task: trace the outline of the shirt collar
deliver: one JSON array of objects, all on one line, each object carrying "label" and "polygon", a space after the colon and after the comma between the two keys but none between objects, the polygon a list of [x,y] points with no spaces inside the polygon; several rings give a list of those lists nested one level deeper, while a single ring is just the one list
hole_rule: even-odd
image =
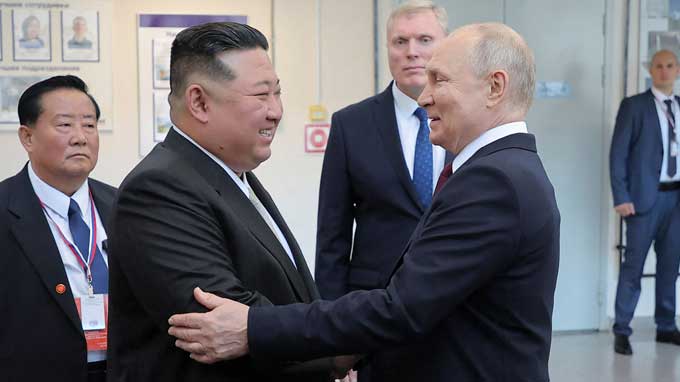
[{"label": "shirt collar", "polygon": [[675,96],[674,94],[668,95],[667,95],[652,85],[651,90],[652,92],[655,97],[662,102],[668,99],[673,100]]},{"label": "shirt collar", "polygon": [[454,173],[474,155],[478,151],[482,148],[490,144],[507,136],[518,133],[528,133],[526,122],[521,121],[500,125],[485,132],[467,145],[462,150],[454,159],[452,163],[452,173]]},{"label": "shirt collar", "polygon": [[[215,162],[225,171],[241,190],[246,196],[249,196],[249,193],[247,184],[231,169],[221,160],[201,146],[185,133],[177,126],[172,126],[173,130],[183,137],[188,141],[199,149],[210,158]],[[245,180],[245,173],[243,178]]]},{"label": "shirt collar", "polygon": [[70,197],[50,185],[41,179],[34,171],[32,167],[32,163],[29,162],[28,169],[29,180],[37,196],[44,205],[63,219],[68,220],[68,211],[70,204],[70,199],[74,199],[78,205],[83,214],[89,210],[89,185],[87,180],[83,183],[77,191]]},{"label": "shirt collar", "polygon": [[393,81],[392,88],[393,97],[394,99],[397,112],[404,118],[408,118],[412,116],[417,108],[419,107],[418,103],[399,89],[395,81]]}]

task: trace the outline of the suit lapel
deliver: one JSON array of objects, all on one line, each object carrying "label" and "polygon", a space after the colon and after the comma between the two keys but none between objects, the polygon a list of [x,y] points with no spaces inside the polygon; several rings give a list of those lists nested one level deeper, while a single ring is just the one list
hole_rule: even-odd
[{"label": "suit lapel", "polygon": [[[301,301],[310,298],[298,271],[291,262],[281,244],[248,198],[225,171],[214,161],[192,144],[173,130],[171,130],[162,144],[183,156],[192,166],[208,183],[212,185],[231,210],[240,218],[240,222],[247,227],[257,241],[261,243],[279,263]],[[271,206],[266,205],[261,195],[263,190],[259,182],[255,182],[260,189],[260,194],[253,188],[260,200],[273,217]],[[276,221],[284,233],[283,224]],[[293,249],[290,238],[288,240],[289,246]],[[255,176],[248,176],[249,182]]]},{"label": "suit lapel", "polygon": [[10,189],[9,211],[16,219],[10,223],[12,233],[21,247],[24,254],[36,270],[48,292],[69,318],[76,330],[82,334],[82,326],[77,311],[73,295],[70,287],[66,288],[66,292],[62,294],[57,294],[55,288],[58,284],[69,285],[65,269],[47,221],[41,208],[40,203],[32,187],[28,175],[26,166],[20,173],[14,177]]},{"label": "suit lapel", "polygon": [[414,204],[422,214],[424,209],[419,200],[405,161],[399,135],[394,106],[394,100],[392,92],[392,82],[386,89],[374,99],[377,104],[372,116],[373,124],[377,127],[383,142],[387,157],[395,172],[399,180]]},{"label": "suit lapel", "polygon": [[[285,257],[285,261],[280,260],[291,282],[300,296],[303,302],[311,302],[312,299],[318,298],[316,287],[301,250],[293,235],[268,192],[267,192],[253,173],[249,172],[247,175],[248,182],[258,198],[268,211],[283,234],[290,248],[295,262],[295,267],[290,261],[287,255],[277,239],[275,238],[278,247]],[[268,227],[267,231],[271,232]]]},{"label": "suit lapel", "polygon": [[658,137],[658,141],[663,151],[663,141],[658,113],[656,107],[654,94],[652,93],[651,89],[648,89],[647,92],[649,100],[647,104],[647,111],[644,115],[651,120],[646,122],[643,126],[653,126],[654,130],[654,134]]},{"label": "suit lapel", "polygon": [[[537,152],[535,141],[535,137],[531,134],[523,133],[517,133],[505,137],[491,143],[483,147],[479,150],[469,159],[465,162],[461,168],[469,165],[480,158],[501,150],[516,148],[533,152]],[[403,262],[403,258],[410,249],[413,242],[419,235],[423,229],[423,225],[427,224],[429,213],[425,213],[418,224],[406,245],[404,250],[401,255],[396,261],[393,266],[390,273],[390,278],[396,272]],[[456,175],[461,173],[456,171],[448,181],[453,182],[457,181]]]}]

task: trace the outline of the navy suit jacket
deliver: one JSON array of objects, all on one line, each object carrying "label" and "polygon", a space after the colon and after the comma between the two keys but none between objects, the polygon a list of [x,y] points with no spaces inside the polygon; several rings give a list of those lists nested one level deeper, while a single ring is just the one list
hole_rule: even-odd
[{"label": "navy suit jacket", "polygon": [[[63,262],[37,196],[32,188],[26,166],[20,173],[3,181],[0,186],[0,314],[3,318],[0,328],[0,380],[87,382],[87,352],[84,334]],[[98,213],[107,233],[109,213],[114,199],[115,188],[89,178],[89,184]],[[59,283],[67,286],[64,294],[58,294],[55,288]]]},{"label": "navy suit jacket", "polygon": [[435,197],[413,234],[386,289],[353,292],[334,301],[319,301],[308,305],[298,304],[275,308],[255,307],[250,309],[248,321],[249,348],[253,357],[306,358],[320,355],[372,353],[372,381],[548,381],[548,362],[551,339],[551,320],[559,257],[559,214],[552,186],[537,155],[533,135],[513,134],[483,147],[457,171]]},{"label": "navy suit jacket", "polygon": [[652,207],[656,199],[663,157],[663,145],[658,114],[656,108],[653,94],[651,90],[623,99],[618,112],[610,150],[610,175],[612,191],[615,206],[624,203],[633,202],[637,213],[644,213]]},{"label": "navy suit jacket", "polygon": [[[388,282],[392,266],[399,256],[425,210],[419,201],[403,155],[395,113],[391,83],[383,92],[333,113],[330,135],[324,158],[320,187],[318,214],[315,277],[321,296],[326,299],[335,299],[353,290],[381,288]],[[447,152],[446,163],[450,162],[452,155]],[[353,225],[356,220],[356,230],[353,237]]]}]

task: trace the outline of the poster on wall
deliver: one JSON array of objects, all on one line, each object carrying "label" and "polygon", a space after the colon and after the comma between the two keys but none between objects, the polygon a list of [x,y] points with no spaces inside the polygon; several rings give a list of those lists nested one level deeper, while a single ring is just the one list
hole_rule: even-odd
[{"label": "poster on wall", "polygon": [[[57,75],[73,74],[84,80],[101,109],[101,117],[98,125],[100,130],[112,130],[112,85],[111,40],[113,0],[42,0],[40,1],[17,1],[0,3],[0,131],[16,133],[19,124],[17,110],[18,99],[26,88],[38,81]],[[5,48],[3,56],[1,47]]]},{"label": "poster on wall", "polygon": [[51,23],[49,10],[18,10],[12,10],[13,51],[14,61],[51,61]]},{"label": "poster on wall", "polygon": [[99,15],[97,11],[93,10],[69,10],[61,12],[61,22],[62,60],[66,62],[99,62]]},{"label": "poster on wall", "polygon": [[[641,0],[640,7],[640,40],[638,75],[638,91],[641,92],[651,87],[652,83],[650,73],[649,75],[650,62],[655,52],[663,49],[670,50],[680,57],[680,0]],[[680,81],[676,81],[674,88],[674,92],[680,91]]]},{"label": "poster on wall", "polygon": [[188,27],[209,22],[222,22],[229,21],[247,24],[247,16],[241,15],[223,15],[141,14],[138,17],[138,60],[139,80],[140,156],[146,155],[158,142],[162,142],[172,125],[169,113],[170,108],[167,100],[170,90],[170,53],[172,42],[177,33]]}]

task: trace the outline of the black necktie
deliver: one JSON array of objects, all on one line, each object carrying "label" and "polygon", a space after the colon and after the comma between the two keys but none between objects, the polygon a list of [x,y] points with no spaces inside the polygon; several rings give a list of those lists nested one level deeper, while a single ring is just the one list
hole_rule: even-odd
[{"label": "black necktie", "polygon": [[667,165],[667,175],[672,178],[676,175],[677,169],[676,156],[670,154],[674,151],[673,148],[677,149],[677,147],[672,147],[676,145],[676,138],[674,124],[675,126],[675,120],[674,115],[672,109],[672,100],[668,99],[664,101],[667,108],[668,130]]},{"label": "black necktie", "polygon": [[452,163],[448,163],[444,168],[441,173],[438,179],[435,191],[434,194],[438,193],[444,186],[446,182],[452,174]]}]

